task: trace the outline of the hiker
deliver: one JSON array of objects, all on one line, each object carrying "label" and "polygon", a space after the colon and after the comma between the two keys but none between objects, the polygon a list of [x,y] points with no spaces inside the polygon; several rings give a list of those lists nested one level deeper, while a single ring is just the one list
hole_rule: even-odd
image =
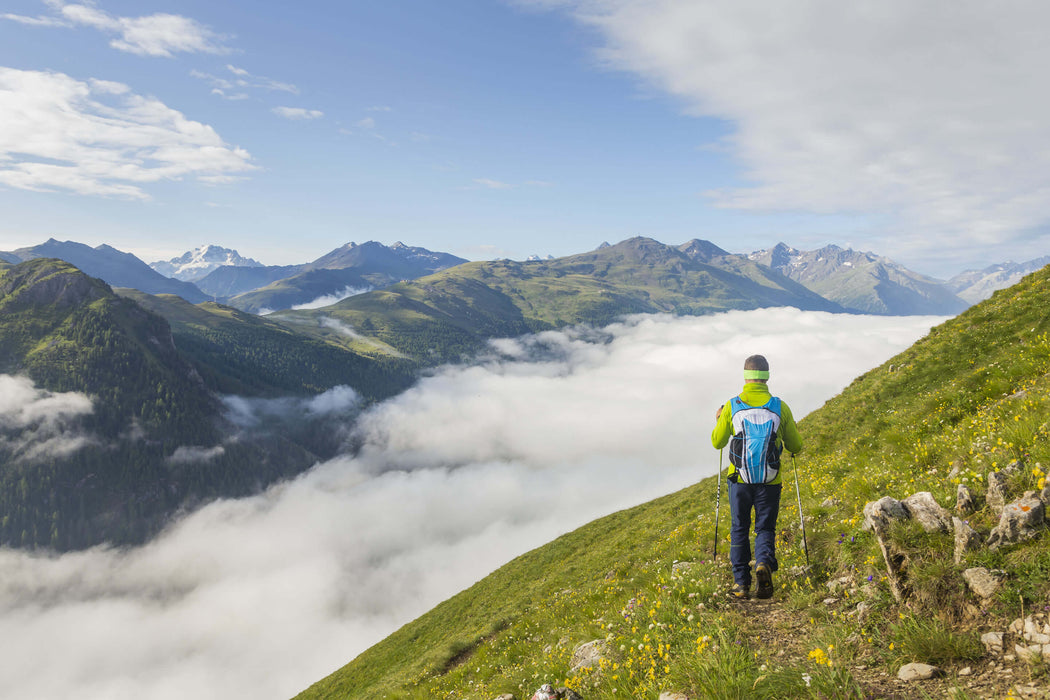
[{"label": "hiker", "polygon": [[752,581],[750,533],[752,508],[755,516],[755,577],[757,581],[756,598],[770,598],[773,593],[772,574],[778,567],[775,551],[775,533],[781,495],[780,455],[785,448],[793,455],[801,451],[802,442],[788,405],[770,393],[768,388],[769,366],[765,356],[754,355],[747,358],[744,364],[744,387],[739,395],[731,399],[716,412],[716,425],[712,433],[712,445],[719,450],[730,444],[730,464],[727,477],[731,516],[730,558],[734,579],[731,595],[739,599],[749,599]]}]

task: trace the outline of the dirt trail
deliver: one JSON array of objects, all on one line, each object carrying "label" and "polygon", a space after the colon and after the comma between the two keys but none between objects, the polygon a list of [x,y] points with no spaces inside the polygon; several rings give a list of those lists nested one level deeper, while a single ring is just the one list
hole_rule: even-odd
[{"label": "dirt trail", "polygon": [[[1050,698],[1050,685],[1044,677],[1034,680],[1026,663],[1002,664],[990,656],[963,665],[944,667],[945,674],[942,678],[909,682],[898,680],[895,669],[890,671],[878,660],[873,658],[866,664],[863,647],[849,666],[850,672],[864,691],[863,698],[894,700],[911,700],[918,698],[998,699],[1008,697]],[[813,650],[809,635],[812,627],[807,612],[787,606],[775,599],[742,601],[734,604],[742,627],[769,658],[778,662],[804,666],[812,662],[808,655]],[[960,676],[959,671],[968,665],[972,674]]]}]

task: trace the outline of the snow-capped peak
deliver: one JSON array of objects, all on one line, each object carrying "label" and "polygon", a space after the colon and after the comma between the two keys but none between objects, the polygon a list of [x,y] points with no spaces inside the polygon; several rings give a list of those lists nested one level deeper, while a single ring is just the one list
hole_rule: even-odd
[{"label": "snow-capped peak", "polygon": [[200,279],[219,267],[227,265],[246,267],[262,267],[262,263],[250,258],[242,257],[236,250],[224,248],[220,246],[208,244],[201,246],[169,260],[150,263],[150,267],[165,276],[185,281],[192,281]]}]

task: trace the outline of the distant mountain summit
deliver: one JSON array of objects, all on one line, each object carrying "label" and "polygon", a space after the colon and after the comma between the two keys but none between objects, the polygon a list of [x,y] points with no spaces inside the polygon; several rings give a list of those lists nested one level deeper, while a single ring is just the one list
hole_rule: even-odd
[{"label": "distant mountain summit", "polygon": [[174,294],[194,303],[210,300],[202,291],[191,283],[169,278],[157,272],[137,257],[129,253],[125,253],[105,244],[92,248],[86,245],[71,241],[60,242],[52,238],[40,245],[15,250],[2,254],[5,261],[16,263],[42,258],[53,258],[67,262],[92,277],[100,278],[113,287],[131,288],[152,294]]},{"label": "distant mountain summit", "polygon": [[[272,277],[264,284],[242,292],[228,299],[231,306],[254,313],[286,309],[312,303],[331,304],[353,293],[387,287],[401,281],[419,278],[467,262],[466,260],[450,254],[407,245],[398,241],[389,247],[374,240],[361,244],[350,242],[305,265],[297,266],[279,277]],[[204,289],[215,289],[218,277],[228,278],[245,268],[223,268],[218,269],[199,282]],[[262,277],[269,268],[258,268],[239,275],[240,280]]]},{"label": "distant mountain summit", "polygon": [[148,264],[152,269],[167,277],[192,282],[200,279],[221,266],[233,266],[253,268],[263,267],[262,263],[250,258],[243,257],[235,250],[215,245],[203,245],[167,261],[158,261]]},{"label": "distant mountain summit", "polygon": [[772,248],[751,253],[746,257],[774,270],[852,311],[884,315],[954,315],[964,310],[969,304],[957,296],[945,282],[911,271],[889,259],[870,252],[861,252],[832,245],[806,252],[780,243]]},{"label": "distant mountain summit", "polygon": [[949,279],[947,285],[960,298],[975,304],[988,298],[997,290],[1012,286],[1026,275],[1050,264],[1050,255],[1020,263],[1010,261],[989,266],[981,270],[967,270]]}]

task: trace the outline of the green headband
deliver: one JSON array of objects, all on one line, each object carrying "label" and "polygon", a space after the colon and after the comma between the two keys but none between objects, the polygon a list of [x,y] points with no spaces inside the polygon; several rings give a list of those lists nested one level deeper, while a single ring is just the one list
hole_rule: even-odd
[{"label": "green headband", "polygon": [[745,380],[768,380],[769,376],[769,371],[745,369],[744,372],[744,376]]}]

